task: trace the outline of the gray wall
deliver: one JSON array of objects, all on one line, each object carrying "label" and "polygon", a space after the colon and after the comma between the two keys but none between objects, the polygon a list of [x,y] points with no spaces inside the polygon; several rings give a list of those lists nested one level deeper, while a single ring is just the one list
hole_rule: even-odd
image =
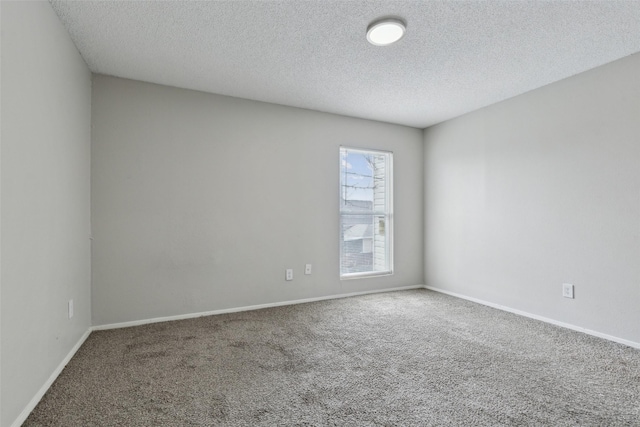
[{"label": "gray wall", "polygon": [[[2,49],[1,92],[2,127],[1,186],[1,341],[2,411],[0,426],[10,426],[90,326],[90,130],[91,74],[48,2],[1,2]],[[75,300],[75,317],[67,319],[67,302],[70,298]]]},{"label": "gray wall", "polygon": [[[640,54],[618,61],[430,128],[425,133],[425,279],[427,285],[546,317],[635,342],[640,340]],[[576,288],[574,301],[561,296],[561,283],[573,283]]]},{"label": "gray wall", "polygon": [[[422,132],[416,129],[102,76],[94,76],[92,122],[93,325],[97,325],[361,291],[422,284],[423,246]],[[393,276],[344,281],[339,280],[338,248],[339,144],[394,151],[395,168],[395,272]],[[294,281],[284,281],[285,268],[294,268]],[[313,275],[303,276],[304,263],[313,263]]]}]

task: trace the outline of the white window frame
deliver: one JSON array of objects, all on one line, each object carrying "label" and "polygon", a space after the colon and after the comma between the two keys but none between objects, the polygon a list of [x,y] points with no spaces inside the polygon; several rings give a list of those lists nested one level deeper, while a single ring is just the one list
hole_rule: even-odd
[{"label": "white window frame", "polygon": [[[393,152],[373,149],[358,148],[345,146],[340,146],[339,155],[340,160],[339,167],[339,236],[339,272],[341,280],[365,278],[392,275],[394,271],[393,252],[393,205]],[[372,271],[352,273],[342,273],[342,266],[343,254],[342,217],[345,215],[359,215],[384,216],[385,220],[385,229],[386,249],[385,254],[387,270],[382,271]],[[385,165],[385,187],[386,191],[385,204],[385,211],[379,211],[372,210],[371,213],[364,213],[361,211],[351,211],[345,207],[343,201],[344,197],[343,192],[343,174],[344,170],[342,164],[344,151],[375,155],[383,154],[387,157]]]}]

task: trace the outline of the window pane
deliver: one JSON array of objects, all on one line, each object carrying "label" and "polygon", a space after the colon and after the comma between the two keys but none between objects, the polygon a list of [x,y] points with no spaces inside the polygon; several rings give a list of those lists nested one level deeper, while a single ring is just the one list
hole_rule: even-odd
[{"label": "window pane", "polygon": [[387,205],[386,187],[387,177],[386,165],[389,154],[357,151],[342,149],[341,182],[341,210],[379,212],[385,212]]},{"label": "window pane", "polygon": [[388,257],[389,241],[387,233],[387,219],[385,215],[355,215],[342,215],[341,220],[341,275],[348,274],[370,272],[385,272],[390,270]]}]

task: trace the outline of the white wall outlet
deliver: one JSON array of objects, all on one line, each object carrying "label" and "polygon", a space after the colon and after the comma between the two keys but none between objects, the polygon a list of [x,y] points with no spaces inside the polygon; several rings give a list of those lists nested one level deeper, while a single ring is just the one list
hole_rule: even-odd
[{"label": "white wall outlet", "polygon": [[305,275],[311,275],[312,271],[312,264],[306,264],[305,267]]},{"label": "white wall outlet", "polygon": [[286,269],[286,275],[285,277],[286,281],[292,281],[293,279],[293,269]]},{"label": "white wall outlet", "polygon": [[573,299],[574,297],[574,285],[565,283],[562,286],[562,296],[566,298],[570,298]]},{"label": "white wall outlet", "polygon": [[74,304],[73,299],[72,299],[68,301],[68,318],[71,319],[74,315]]}]

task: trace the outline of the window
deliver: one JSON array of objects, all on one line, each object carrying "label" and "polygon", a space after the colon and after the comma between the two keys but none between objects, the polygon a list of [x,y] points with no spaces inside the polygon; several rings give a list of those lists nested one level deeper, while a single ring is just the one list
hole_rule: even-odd
[{"label": "window", "polygon": [[391,274],[393,269],[392,256],[392,231],[393,227],[392,208],[392,153],[378,151],[355,149],[340,147],[340,278],[351,278],[376,275]]}]

